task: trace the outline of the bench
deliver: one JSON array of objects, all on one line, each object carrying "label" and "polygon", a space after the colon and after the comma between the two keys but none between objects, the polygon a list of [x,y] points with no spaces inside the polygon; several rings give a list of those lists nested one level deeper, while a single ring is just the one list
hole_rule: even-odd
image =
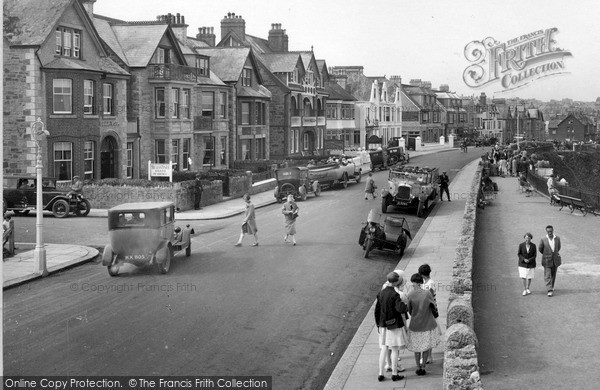
[{"label": "bench", "polygon": [[[3,251],[6,251],[7,254],[11,256],[14,255],[15,250],[14,239],[14,222],[12,219],[9,221],[9,225],[8,229],[3,232],[3,245]],[[5,244],[9,244],[7,248],[4,248]]]},{"label": "bench", "polygon": [[559,212],[564,206],[568,206],[572,213],[576,209],[580,210],[584,216],[591,210],[591,207],[585,203],[582,199],[572,197],[558,194],[560,206]]}]

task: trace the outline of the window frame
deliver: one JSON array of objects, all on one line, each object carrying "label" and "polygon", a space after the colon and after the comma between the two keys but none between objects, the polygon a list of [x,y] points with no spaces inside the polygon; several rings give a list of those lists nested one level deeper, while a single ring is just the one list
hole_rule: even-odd
[{"label": "window frame", "polygon": [[248,86],[248,87],[252,86],[252,69],[250,68],[243,68],[242,71],[241,80],[242,86]]},{"label": "window frame", "polygon": [[[249,102],[241,102],[240,107],[240,124],[243,125],[250,125],[251,123],[251,118],[250,114],[251,108],[251,103]],[[247,108],[247,111],[244,109]]]},{"label": "window frame", "polygon": [[134,150],[134,142],[128,141],[126,144],[126,177],[129,178],[133,178],[133,174],[134,154],[133,156]]},{"label": "window frame", "polygon": [[[159,87],[155,88],[154,98],[155,104],[154,103],[155,109],[155,119],[165,119],[166,115],[166,109],[165,88],[163,87]],[[159,100],[159,92],[162,93],[162,100]]]},{"label": "window frame", "polygon": [[91,141],[84,141],[83,155],[84,157],[84,179],[94,179],[95,167],[95,142],[90,140]]},{"label": "window frame", "polygon": [[[52,110],[53,114],[73,114],[73,108],[72,104],[73,100],[73,80],[68,78],[54,78],[53,81],[52,91],[53,97],[53,101]],[[64,100],[64,105],[69,109],[64,111],[56,109],[57,100],[57,96],[68,96],[68,100]],[[67,87],[63,86],[59,86],[55,85],[59,82],[68,82],[68,89],[69,89],[68,93],[56,93],[56,88],[60,88],[61,90]]]},{"label": "window frame", "polygon": [[54,54],[57,56],[81,59],[81,53],[82,31],[77,29],[59,26],[55,31],[55,49]]},{"label": "window frame", "polygon": [[[215,103],[215,93],[212,91],[204,91],[201,95],[201,116],[204,117],[209,117],[214,119],[214,115],[215,115],[214,111]],[[207,104],[208,98],[211,100],[210,105]],[[209,115],[207,114],[210,113]]]},{"label": "window frame", "polygon": [[[103,115],[112,116],[114,115],[114,85],[111,83],[103,83],[102,86],[103,103],[102,105]],[[109,92],[107,95],[107,89],[108,88]]]},{"label": "window frame", "polygon": [[[71,180],[73,175],[73,142],[60,141],[58,142],[54,142],[52,147],[53,153],[53,162],[54,176],[59,180]],[[64,161],[67,165],[66,167],[67,171],[64,177],[60,175],[60,164]],[[57,152],[60,153],[62,158],[57,158]],[[61,149],[56,147],[61,146]],[[67,146],[69,148],[62,148]]]},{"label": "window frame", "polygon": [[[83,79],[83,115],[95,115],[95,81],[90,79]],[[88,88],[87,87],[88,82],[91,87],[92,88]],[[91,92],[88,92],[89,89],[91,89]]]},{"label": "window frame", "polygon": [[190,168],[189,160],[190,156],[191,144],[191,139],[189,138],[184,138],[182,144],[182,170],[185,171],[189,170]]},{"label": "window frame", "polygon": [[219,94],[220,98],[219,107],[219,114],[218,114],[220,119],[226,119],[227,117],[227,93],[225,92],[220,92]]},{"label": "window frame", "polygon": [[178,88],[173,88],[171,89],[172,111],[171,118],[175,119],[179,118],[180,108],[180,89]]},{"label": "window frame", "polygon": [[186,119],[190,119],[190,98],[191,90],[189,89],[183,89],[182,92],[182,99],[180,107],[181,113],[182,118]]},{"label": "window frame", "polygon": [[157,163],[161,163],[163,164],[168,162],[167,159],[166,140],[164,139],[156,139],[155,142],[155,162]]},{"label": "window frame", "polygon": [[179,171],[179,154],[180,150],[179,145],[179,139],[172,139],[171,141],[170,158],[171,165],[171,169],[175,171]]}]

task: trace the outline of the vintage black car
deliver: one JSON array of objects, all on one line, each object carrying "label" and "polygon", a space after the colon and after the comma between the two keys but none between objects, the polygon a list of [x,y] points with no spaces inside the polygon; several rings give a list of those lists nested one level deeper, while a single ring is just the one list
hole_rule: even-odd
[{"label": "vintage black car", "polygon": [[160,273],[165,274],[170,270],[171,260],[176,252],[185,250],[185,257],[191,256],[191,236],[193,229],[188,225],[183,229],[175,225],[175,205],[171,202],[147,202],[143,203],[127,203],[116,206],[108,210],[108,227],[110,239],[110,243],[105,246],[102,257],[102,265],[106,266],[110,276],[117,276],[123,263],[128,263],[138,266],[155,266]]},{"label": "vintage black car", "polygon": [[309,170],[305,167],[289,167],[285,168],[279,168],[275,171],[276,176],[277,185],[274,191],[274,196],[278,203],[285,199],[289,195],[293,195],[295,199],[306,200],[308,193],[313,192],[315,196],[319,196],[321,192],[321,186],[317,180],[311,180],[309,176]]},{"label": "vintage black car", "polygon": [[[26,215],[32,210],[36,210],[37,197],[36,193],[37,185],[37,178],[34,176],[3,176],[3,211],[13,211],[16,215],[21,214]],[[85,216],[90,213],[91,206],[88,200],[74,196],[72,197],[68,195],[68,187],[64,190],[58,189],[54,178],[42,178],[42,188],[43,210],[51,211],[55,217],[60,218],[66,217],[72,212],[79,216]]]},{"label": "vintage black car", "polygon": [[396,146],[392,147],[385,147],[376,151],[369,152],[371,163],[371,170],[373,171],[378,168],[378,169],[383,170],[398,163],[403,164],[408,163],[410,158],[408,153],[406,153],[405,148],[400,146]]}]

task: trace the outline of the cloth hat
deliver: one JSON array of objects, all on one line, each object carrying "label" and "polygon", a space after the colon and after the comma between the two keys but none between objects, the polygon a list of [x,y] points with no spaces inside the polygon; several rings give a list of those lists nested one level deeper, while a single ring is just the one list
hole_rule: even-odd
[{"label": "cloth hat", "polygon": [[400,282],[400,284],[396,287],[400,288],[404,287],[406,284],[406,279],[405,274],[403,270],[398,269],[393,271],[394,273],[398,274]]}]

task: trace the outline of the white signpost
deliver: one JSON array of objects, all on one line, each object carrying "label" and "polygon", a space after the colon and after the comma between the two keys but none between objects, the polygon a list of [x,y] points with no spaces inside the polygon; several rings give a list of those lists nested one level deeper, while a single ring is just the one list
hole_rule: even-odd
[{"label": "white signpost", "polygon": [[172,182],[172,162],[166,163],[165,164],[153,163],[149,160],[148,163],[148,180],[151,180],[151,177],[169,177],[169,181]]}]

